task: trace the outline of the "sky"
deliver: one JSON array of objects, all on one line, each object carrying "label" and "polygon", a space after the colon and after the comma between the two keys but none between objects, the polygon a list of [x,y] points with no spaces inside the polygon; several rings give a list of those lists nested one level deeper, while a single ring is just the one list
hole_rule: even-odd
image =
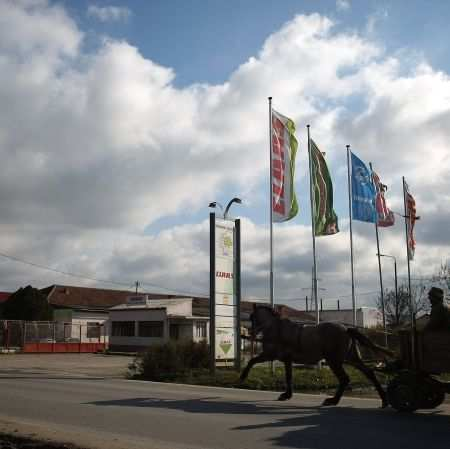
[{"label": "sky", "polygon": [[[450,257],[448,226],[450,219],[450,58],[448,22],[450,3],[419,1],[255,1],[180,1],[0,0],[0,283],[0,290],[11,291],[30,284],[37,287],[59,284],[132,290],[137,280],[142,291],[207,296],[209,292],[209,202],[218,201],[224,205],[236,195],[243,200],[229,211],[242,222],[242,294],[244,299],[268,299],[269,284],[269,159],[268,96],[273,96],[273,107],[296,122],[298,145],[295,185],[300,207],[298,216],[284,224],[274,224],[275,302],[303,308],[305,295],[310,295],[312,255],[306,124],[310,124],[312,137],[325,154],[332,178],[340,233],[316,239],[319,292],[327,308],[351,305],[351,288],[346,144],[365,162],[371,162],[388,189],[386,195],[389,206],[401,215],[403,211],[402,176],[406,179],[417,204],[416,253],[410,269],[414,284],[427,282]],[[374,226],[353,221],[355,286],[357,305],[374,305],[379,289],[378,264]],[[380,251],[396,257],[400,284],[406,281],[407,272],[404,223],[399,215],[394,227],[380,229]],[[381,260],[384,286],[390,290],[394,284],[393,259],[385,258]]]}]

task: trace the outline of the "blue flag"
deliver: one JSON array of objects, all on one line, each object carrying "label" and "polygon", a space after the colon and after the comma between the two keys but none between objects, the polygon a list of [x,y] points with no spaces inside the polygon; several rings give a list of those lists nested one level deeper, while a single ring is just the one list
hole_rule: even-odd
[{"label": "blue flag", "polygon": [[352,217],[356,220],[374,223],[376,222],[377,216],[375,205],[376,192],[372,180],[371,173],[363,162],[356,156],[352,152],[351,156],[352,172]]}]

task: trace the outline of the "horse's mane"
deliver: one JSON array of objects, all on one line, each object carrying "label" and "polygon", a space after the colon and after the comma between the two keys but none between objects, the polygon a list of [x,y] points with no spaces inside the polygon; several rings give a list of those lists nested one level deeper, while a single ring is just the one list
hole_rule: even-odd
[{"label": "horse's mane", "polygon": [[280,313],[271,306],[270,305],[262,304],[255,307],[258,307],[256,308],[264,309],[268,310],[274,317],[279,318],[281,317]]}]

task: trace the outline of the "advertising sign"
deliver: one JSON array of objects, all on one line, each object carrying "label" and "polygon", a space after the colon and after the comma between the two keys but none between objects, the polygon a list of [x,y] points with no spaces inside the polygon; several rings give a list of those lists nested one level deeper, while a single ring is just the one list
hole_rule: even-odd
[{"label": "advertising sign", "polygon": [[235,354],[237,321],[236,304],[235,285],[235,221],[216,219],[215,224],[215,293],[214,297],[215,301],[214,313],[215,331],[215,361],[232,360],[235,358]]},{"label": "advertising sign", "polygon": [[229,360],[235,358],[235,333],[233,328],[228,328],[216,327],[216,339],[215,343],[216,347],[215,350],[216,356],[216,360],[220,361],[223,360]]}]

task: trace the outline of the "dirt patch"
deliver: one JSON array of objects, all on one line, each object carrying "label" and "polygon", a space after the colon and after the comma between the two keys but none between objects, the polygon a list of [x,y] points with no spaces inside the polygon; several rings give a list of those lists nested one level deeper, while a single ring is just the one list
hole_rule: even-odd
[{"label": "dirt patch", "polygon": [[0,433],[0,449],[85,449],[70,444],[60,443],[56,443],[48,441],[41,441],[29,438],[20,437],[8,434]]},{"label": "dirt patch", "polygon": [[131,356],[120,356],[97,354],[80,354],[76,353],[58,354],[0,354],[1,365],[0,370],[0,376],[19,376],[44,377],[48,376],[69,377],[91,377],[114,378],[124,378],[128,370],[128,365],[134,358]]}]

